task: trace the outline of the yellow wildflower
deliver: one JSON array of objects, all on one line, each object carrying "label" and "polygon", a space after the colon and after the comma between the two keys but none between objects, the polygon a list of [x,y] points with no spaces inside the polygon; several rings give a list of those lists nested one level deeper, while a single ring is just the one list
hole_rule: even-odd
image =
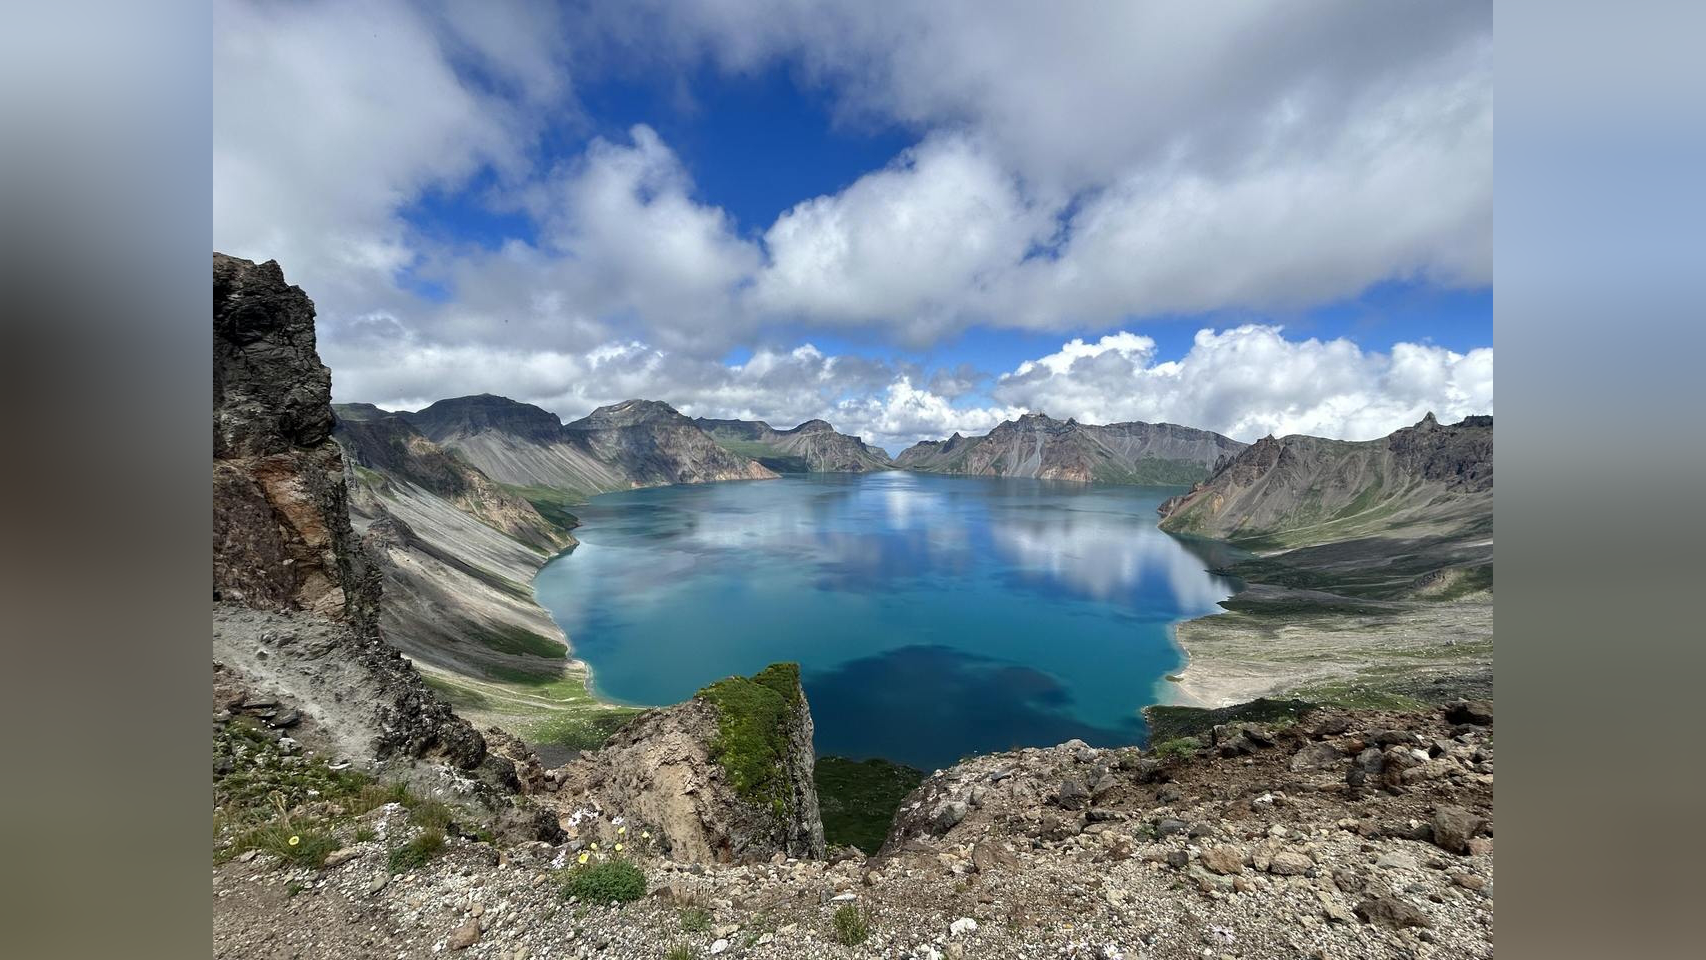
[{"label": "yellow wildflower", "polygon": [[595,850],[599,849],[599,844],[595,841],[590,844],[590,849]]},{"label": "yellow wildflower", "polygon": [[289,838],[288,843],[291,846],[297,846],[300,842],[300,836],[294,835]]},{"label": "yellow wildflower", "polygon": [[583,865],[587,863],[589,859],[589,853],[583,852],[578,856],[578,863]]},{"label": "yellow wildflower", "polygon": [[618,827],[618,835],[625,835],[626,831],[626,826]]},{"label": "yellow wildflower", "polygon": [[623,849],[623,844],[619,842],[620,843],[615,844],[614,849],[617,852],[621,852]]}]

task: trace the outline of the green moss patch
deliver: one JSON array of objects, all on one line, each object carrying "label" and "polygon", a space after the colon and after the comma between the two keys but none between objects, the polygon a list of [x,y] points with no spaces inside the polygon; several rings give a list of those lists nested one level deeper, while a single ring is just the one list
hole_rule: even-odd
[{"label": "green moss patch", "polygon": [[566,647],[558,641],[519,627],[511,626],[496,629],[477,624],[471,623],[464,627],[470,638],[495,651],[508,654],[527,655],[556,660],[561,660],[567,652]]},{"label": "green moss patch", "polygon": [[857,761],[828,755],[817,760],[814,773],[826,839],[831,845],[852,845],[867,854],[875,853],[886,837],[895,813],[904,799],[925,777],[924,771],[879,758]]},{"label": "green moss patch", "polygon": [[738,797],[772,810],[779,818],[787,816],[794,792],[784,772],[794,714],[799,698],[799,669],[796,663],[780,663],[769,666],[751,678],[731,677],[706,686],[695,695],[716,707],[719,717],[719,734],[711,746],[711,756],[724,768]]},{"label": "green moss patch", "polygon": [[640,868],[624,860],[612,860],[599,863],[575,867],[569,870],[560,894],[566,899],[572,897],[585,902],[611,904],[633,902],[646,896],[646,878]]},{"label": "green moss patch", "polygon": [[587,498],[579,492],[538,485],[522,485],[500,484],[501,488],[529,502],[539,514],[563,532],[567,533],[580,525],[578,518],[569,508],[574,505],[585,503]]},{"label": "green moss patch", "polygon": [[1092,469],[1092,480],[1096,482],[1138,485],[1189,486],[1205,479],[1209,474],[1209,468],[1197,461],[1147,457],[1137,461],[1128,468],[1113,462],[1097,463]]},{"label": "green moss patch", "polygon": [[1230,723],[1252,723],[1271,724],[1283,721],[1293,722],[1317,708],[1315,704],[1301,699],[1278,700],[1266,698],[1259,698],[1248,703],[1213,709],[1179,706],[1156,705],[1145,708],[1144,713],[1149,725],[1150,742],[1157,744],[1186,737],[1196,737],[1207,733],[1216,725]]},{"label": "green moss patch", "polygon": [[727,439],[713,437],[714,441],[721,447],[730,452],[753,460],[770,469],[779,473],[803,473],[810,472],[810,466],[805,457],[787,453],[775,447],[758,441]]}]

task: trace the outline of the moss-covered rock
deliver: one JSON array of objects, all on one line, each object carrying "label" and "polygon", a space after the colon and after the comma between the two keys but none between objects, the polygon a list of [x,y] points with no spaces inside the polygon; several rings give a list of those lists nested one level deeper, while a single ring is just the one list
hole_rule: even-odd
[{"label": "moss-covered rock", "polygon": [[776,663],[750,678],[730,677],[703,688],[697,695],[717,708],[719,719],[718,735],[711,745],[711,757],[723,767],[738,796],[751,802],[770,807],[778,817],[787,817],[793,791],[788,781],[788,761],[795,718],[801,698],[798,665],[793,663]]},{"label": "moss-covered rock", "polygon": [[644,712],[612,735],[603,747],[560,769],[563,794],[587,797],[593,807],[652,831],[664,852],[680,862],[765,861],[779,851],[790,856],[823,857],[825,842],[813,772],[812,722],[796,664],[775,664],[751,677],[730,677],[709,685],[686,703]]}]

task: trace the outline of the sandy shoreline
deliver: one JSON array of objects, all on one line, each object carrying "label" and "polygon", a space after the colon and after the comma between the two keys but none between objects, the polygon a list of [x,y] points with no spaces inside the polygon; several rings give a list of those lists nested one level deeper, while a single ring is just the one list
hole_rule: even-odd
[{"label": "sandy shoreline", "polygon": [[[1452,696],[1491,681],[1494,606],[1490,593],[1446,602],[1412,601],[1383,603],[1358,612],[1327,610],[1278,613],[1222,612],[1181,622],[1174,627],[1174,641],[1188,661],[1168,684],[1168,705],[1221,707],[1265,696],[1289,695],[1348,703],[1406,706]],[[1235,598],[1274,593],[1276,588],[1255,585]]]}]

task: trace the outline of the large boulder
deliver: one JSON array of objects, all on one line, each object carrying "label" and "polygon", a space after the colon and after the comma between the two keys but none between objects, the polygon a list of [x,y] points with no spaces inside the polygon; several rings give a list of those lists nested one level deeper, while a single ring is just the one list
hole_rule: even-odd
[{"label": "large boulder", "polygon": [[1446,706],[1444,714],[1448,721],[1455,724],[1468,724],[1482,726],[1493,726],[1493,705],[1491,701],[1477,700],[1460,700]]},{"label": "large boulder", "polygon": [[1469,841],[1483,829],[1485,822],[1481,817],[1465,809],[1452,805],[1441,805],[1435,810],[1432,822],[1432,840],[1438,846],[1453,853],[1467,854],[1471,851]]},{"label": "large boulder", "polygon": [[614,733],[601,749],[584,755],[555,772],[562,785],[554,797],[569,819],[600,837],[619,816],[625,825],[652,832],[671,859],[688,862],[754,862],[778,854],[823,859],[826,848],[815,785],[812,720],[796,664],[775,664],[750,678],[732,677],[708,686],[686,703],[645,712]]},{"label": "large boulder", "polygon": [[1289,769],[1293,772],[1309,772],[1333,769],[1343,763],[1343,754],[1333,743],[1322,741],[1308,742],[1294,754],[1289,763]]}]

